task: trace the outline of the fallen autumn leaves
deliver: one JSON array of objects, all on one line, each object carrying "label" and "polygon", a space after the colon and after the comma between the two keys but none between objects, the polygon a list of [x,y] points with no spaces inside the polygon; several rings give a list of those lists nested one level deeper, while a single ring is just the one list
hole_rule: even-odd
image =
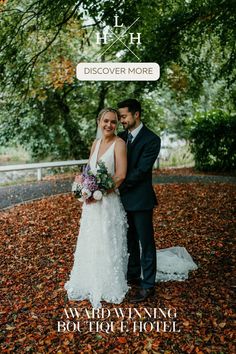
[{"label": "fallen autumn leaves", "polygon": [[[57,321],[65,320],[64,309],[69,307],[91,308],[87,300],[79,303],[67,301],[66,293],[63,287],[71,269],[78,230],[81,210],[80,203],[70,195],[56,196],[16,207],[0,213],[1,291],[2,297],[0,313],[2,320],[1,353],[144,353],[233,353],[232,309],[233,295],[232,269],[234,260],[233,243],[235,228],[233,216],[235,189],[233,185],[220,184],[202,185],[198,184],[178,185],[171,184],[155,187],[159,200],[159,205],[154,214],[156,244],[158,249],[177,245],[186,247],[200,268],[190,274],[190,279],[184,282],[157,283],[155,299],[139,305],[142,307],[176,308],[181,333],[136,332],[123,333],[119,332],[99,333],[85,331],[77,332],[57,333]],[[135,307],[126,300],[119,308]],[[104,303],[104,307],[111,309],[114,305]]]}]

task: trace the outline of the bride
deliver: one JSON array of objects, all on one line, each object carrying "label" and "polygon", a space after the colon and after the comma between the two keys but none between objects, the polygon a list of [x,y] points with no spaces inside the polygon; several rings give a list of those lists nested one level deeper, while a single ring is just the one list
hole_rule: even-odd
[{"label": "bride", "polygon": [[99,308],[102,300],[112,303],[121,303],[123,300],[128,290],[126,275],[128,259],[126,233],[127,235],[127,223],[125,211],[119,197],[117,189],[125,178],[127,167],[127,159],[126,144],[121,138],[117,137],[115,133],[118,122],[117,112],[109,107],[101,111],[98,116],[98,125],[102,134],[102,139],[96,139],[92,146],[89,160],[89,164],[92,172],[96,172],[98,161],[102,160],[113,177],[115,184],[115,189],[98,201],[83,204],[83,208],[80,223],[80,228],[74,258],[74,264],[70,275],[70,279],[65,285],[68,295],[69,300],[78,300],[89,299],[94,308]]},{"label": "bride", "polygon": [[[96,173],[98,161],[103,161],[108,169],[108,172],[112,174],[115,184],[115,189],[103,197],[100,201],[84,202],[82,210],[82,214],[80,222],[80,229],[74,256],[74,262],[69,280],[65,284],[69,300],[81,301],[87,298],[95,309],[101,307],[101,301],[118,304],[122,302],[129,288],[126,281],[128,260],[127,241],[127,229],[128,225],[125,211],[120,199],[118,188],[125,179],[127,168],[127,154],[125,141],[115,135],[118,120],[117,111],[110,108],[105,108],[98,114],[98,127],[103,137],[95,140],[92,146],[89,160],[89,164],[92,172]],[[157,266],[156,281],[181,280],[187,279],[189,270],[198,268],[184,247],[170,247],[172,248],[157,250]]]}]

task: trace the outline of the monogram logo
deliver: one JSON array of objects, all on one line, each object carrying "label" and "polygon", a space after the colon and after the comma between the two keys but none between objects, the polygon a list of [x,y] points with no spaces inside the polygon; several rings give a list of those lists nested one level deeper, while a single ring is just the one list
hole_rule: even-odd
[{"label": "monogram logo", "polygon": [[[102,53],[101,56],[103,56],[118,40],[124,46],[139,60],[141,59],[124,43],[123,38],[125,35],[129,35],[129,44],[135,44],[135,41],[139,46],[141,43],[141,33],[128,32],[134,25],[139,19],[138,17],[131,25],[118,35],[117,35],[109,26],[108,33],[103,31],[102,33],[98,32],[96,32],[97,41],[95,42],[98,44],[109,44],[108,46]],[[124,28],[124,24],[119,24],[119,17],[120,16],[116,15],[114,16],[115,22],[115,26],[114,24],[113,28]],[[112,40],[111,44],[108,43]]]}]

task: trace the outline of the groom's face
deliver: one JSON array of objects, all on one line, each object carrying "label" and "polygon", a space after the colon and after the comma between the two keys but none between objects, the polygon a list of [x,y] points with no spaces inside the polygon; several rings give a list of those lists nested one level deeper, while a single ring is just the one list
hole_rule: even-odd
[{"label": "groom's face", "polygon": [[140,121],[139,116],[139,112],[135,112],[133,115],[129,110],[128,107],[123,107],[125,108],[119,108],[119,117],[120,121],[123,126],[124,129],[127,129],[131,131],[135,129],[139,124]]}]

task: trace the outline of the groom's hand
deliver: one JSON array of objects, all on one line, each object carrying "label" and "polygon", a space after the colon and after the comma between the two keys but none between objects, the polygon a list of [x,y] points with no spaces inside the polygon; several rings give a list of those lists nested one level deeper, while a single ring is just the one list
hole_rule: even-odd
[{"label": "groom's hand", "polygon": [[106,192],[106,194],[110,194],[114,192],[115,191],[113,187],[112,189],[108,189]]}]

